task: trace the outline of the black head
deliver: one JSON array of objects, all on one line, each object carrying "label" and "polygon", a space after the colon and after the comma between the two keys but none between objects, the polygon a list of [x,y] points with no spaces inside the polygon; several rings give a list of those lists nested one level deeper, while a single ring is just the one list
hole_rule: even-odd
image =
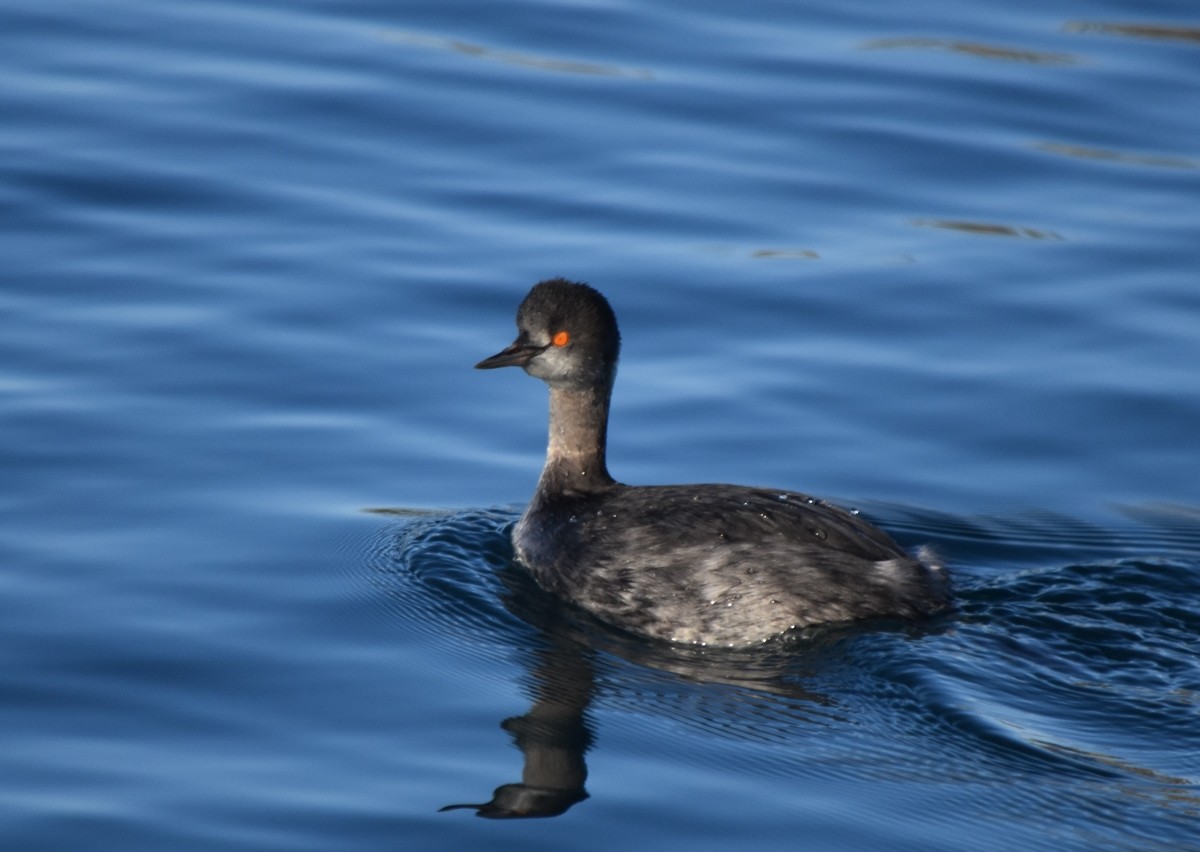
[{"label": "black head", "polygon": [[557,278],[540,282],[533,287],[520,306],[517,315],[518,337],[509,347],[477,364],[478,369],[488,369],[507,366],[520,366],[528,373],[554,385],[581,387],[611,384],[619,355],[620,339],[615,316],[606,299],[598,291],[585,284]]}]

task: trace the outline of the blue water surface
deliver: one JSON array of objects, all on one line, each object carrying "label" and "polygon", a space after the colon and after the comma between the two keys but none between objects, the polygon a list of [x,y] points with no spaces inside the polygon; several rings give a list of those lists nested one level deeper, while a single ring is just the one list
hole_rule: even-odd
[{"label": "blue water surface", "polygon": [[[1200,12],[1187,2],[838,3],[509,0],[444,3],[65,0],[0,8],[0,319],[0,847],[19,850],[694,849],[1200,849],[1200,377]],[[535,280],[560,275],[589,281],[610,296],[625,338],[609,440],[612,473],[629,483],[728,481],[802,490],[858,507],[909,546],[933,544],[955,571],[958,611],[928,624],[823,631],[753,653],[662,647],[622,637],[545,597],[513,564],[508,532],[535,483],[545,442],[545,388],[517,371],[478,374],[470,366],[511,341],[516,304]],[[439,807],[494,800],[559,815],[501,822]]]}]

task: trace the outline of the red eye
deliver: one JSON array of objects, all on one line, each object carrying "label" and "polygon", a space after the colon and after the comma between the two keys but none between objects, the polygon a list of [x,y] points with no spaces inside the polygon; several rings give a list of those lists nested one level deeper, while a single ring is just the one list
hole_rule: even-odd
[{"label": "red eye", "polygon": [[553,345],[560,347],[565,346],[570,340],[570,335],[566,330],[557,332],[552,339]]}]

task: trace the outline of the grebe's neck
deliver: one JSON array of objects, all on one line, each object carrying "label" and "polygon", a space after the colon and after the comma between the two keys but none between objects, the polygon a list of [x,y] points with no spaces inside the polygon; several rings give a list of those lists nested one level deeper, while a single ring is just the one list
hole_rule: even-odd
[{"label": "grebe's neck", "polygon": [[540,493],[587,492],[601,489],[615,484],[606,467],[606,438],[611,386],[566,387],[551,385],[549,395],[549,437],[546,461],[538,487]]}]

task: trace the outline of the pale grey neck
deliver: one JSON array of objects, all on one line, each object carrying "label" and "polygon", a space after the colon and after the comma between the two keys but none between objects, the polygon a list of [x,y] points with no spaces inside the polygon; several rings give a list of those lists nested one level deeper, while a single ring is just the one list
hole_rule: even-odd
[{"label": "pale grey neck", "polygon": [[549,397],[549,435],[546,462],[539,488],[549,487],[559,491],[593,489],[614,483],[606,468],[606,433],[611,389],[607,387],[568,388],[551,386]]}]

